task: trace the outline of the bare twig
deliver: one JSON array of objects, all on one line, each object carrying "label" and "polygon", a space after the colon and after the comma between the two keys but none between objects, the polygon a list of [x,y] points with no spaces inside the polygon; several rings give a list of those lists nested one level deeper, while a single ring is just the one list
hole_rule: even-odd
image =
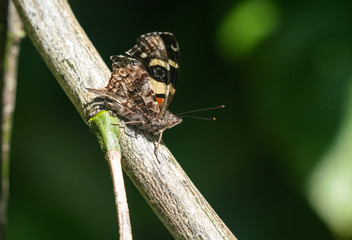
[{"label": "bare twig", "polygon": [[120,129],[117,124],[116,118],[112,118],[107,111],[102,111],[90,120],[92,130],[96,135],[102,148],[105,153],[105,157],[109,164],[111,174],[113,181],[116,209],[117,207],[117,215],[119,227],[120,240],[132,240],[132,233],[129,215],[129,211],[128,207],[126,194],[123,177],[121,165],[121,159],[120,146],[118,141],[118,137],[120,134]]},{"label": "bare twig", "polygon": [[[109,141],[119,141],[123,158],[122,162],[123,168],[158,216],[176,239],[237,239],[218,216],[193,184],[168,150],[164,145],[160,145],[158,154],[159,164],[154,154],[155,144],[155,138],[144,133],[136,132],[127,127],[124,129],[130,133],[119,136],[110,134],[105,136]],[[81,115],[86,123],[96,113],[92,106],[93,94],[89,93],[85,88],[101,88],[106,85],[109,78],[110,72],[92,45],[74,17],[66,1],[62,0],[13,0],[21,16],[28,34],[52,72]]]},{"label": "bare twig", "polygon": [[126,193],[124,183],[121,165],[121,153],[114,149],[106,152],[106,159],[109,163],[110,168],[113,181],[115,197],[115,201],[117,209],[118,217],[119,228],[120,240],[132,240],[132,233],[129,215],[129,209],[128,209]]},{"label": "bare twig", "polygon": [[[7,35],[7,27],[8,5],[8,0],[0,0],[0,106],[4,105],[3,104],[3,90],[5,78],[5,51]],[[5,238],[6,220],[6,211],[4,195],[4,186],[3,182],[4,182],[3,178],[4,178],[3,174],[4,164],[2,149],[3,143],[3,135],[2,131],[3,119],[3,113],[0,109],[0,143],[1,151],[0,156],[1,160],[0,165],[0,195],[0,237],[1,239]]]},{"label": "bare twig", "polygon": [[6,39],[6,48],[4,54],[4,61],[2,64],[4,71],[1,78],[2,80],[1,99],[2,103],[1,116],[1,187],[0,210],[0,238],[5,240],[5,233],[7,214],[7,205],[9,194],[9,171],[10,151],[10,147],[12,128],[12,118],[15,106],[15,100],[17,80],[17,65],[20,46],[20,41],[24,34],[22,23],[13,4],[10,1],[8,8],[8,15],[7,32],[5,33]]}]

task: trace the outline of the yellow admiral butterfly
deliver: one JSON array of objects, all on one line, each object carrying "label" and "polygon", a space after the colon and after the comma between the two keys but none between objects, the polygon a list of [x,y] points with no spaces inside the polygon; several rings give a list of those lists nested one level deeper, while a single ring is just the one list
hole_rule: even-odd
[{"label": "yellow admiral butterfly", "polygon": [[176,125],[181,123],[182,119],[171,113],[168,108],[174,95],[177,83],[178,75],[179,48],[176,40],[172,33],[162,32],[154,32],[145,34],[138,38],[135,46],[123,55],[117,55],[111,56],[113,72],[107,86],[102,89],[87,89],[95,93],[104,98],[106,107],[113,112],[126,121],[126,124],[132,124],[144,131],[155,135],[159,134],[159,139],[157,149],[161,140],[163,131]]}]

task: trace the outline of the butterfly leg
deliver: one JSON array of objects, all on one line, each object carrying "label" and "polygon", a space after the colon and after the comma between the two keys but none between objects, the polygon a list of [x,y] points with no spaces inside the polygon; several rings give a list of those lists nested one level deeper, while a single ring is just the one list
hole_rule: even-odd
[{"label": "butterfly leg", "polygon": [[[142,121],[130,121],[128,122],[122,122],[124,123],[123,125],[119,123],[112,123],[112,125],[116,125],[119,126],[119,127],[124,129],[124,133],[131,137],[137,137],[135,136],[133,136],[128,133],[125,129],[126,125],[131,124],[137,124],[141,123],[143,124],[146,122]],[[136,133],[134,134],[136,135]]]},{"label": "butterfly leg", "polygon": [[161,163],[158,157],[158,149],[162,139],[163,131],[165,130],[159,130],[159,136],[157,144],[155,148],[154,152],[159,163],[159,164]]},{"label": "butterfly leg", "polygon": [[122,131],[129,136],[132,137],[134,136],[129,135],[125,129],[126,125],[126,122],[125,124],[121,124],[120,122],[118,123],[112,123],[112,125],[117,126],[120,128],[121,128],[125,131]]},{"label": "butterfly leg", "polygon": [[124,123],[127,125],[128,124],[135,124],[142,123],[144,126],[145,122],[143,121],[129,121]]}]

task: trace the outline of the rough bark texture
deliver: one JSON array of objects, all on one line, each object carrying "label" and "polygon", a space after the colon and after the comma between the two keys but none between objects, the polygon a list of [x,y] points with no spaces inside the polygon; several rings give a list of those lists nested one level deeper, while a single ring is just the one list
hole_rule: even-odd
[{"label": "rough bark texture", "polygon": [[82,117],[86,122],[92,115],[90,102],[92,102],[94,95],[88,92],[87,87],[94,88],[101,88],[105,86],[107,80],[110,76],[109,70],[77,21],[68,4],[67,1],[41,0],[36,1],[29,0],[25,1],[13,0],[23,21],[27,33],[59,83],[75,106]]},{"label": "rough bark texture", "polygon": [[[211,207],[191,181],[178,163],[169,151],[164,145],[159,145],[158,161],[156,158],[153,150],[155,147],[155,139],[148,139],[142,134],[136,133],[135,137],[131,138],[121,137],[120,142],[122,153],[127,160],[123,162],[123,166],[127,173],[154,211],[176,239],[210,239],[214,240],[225,239],[237,239],[226,226]],[[129,136],[134,133],[128,132]]]},{"label": "rough bark texture", "polygon": [[[213,210],[193,184],[168,150],[163,144],[159,148],[158,157],[160,164],[154,154],[155,144],[155,138],[125,127],[120,139],[121,150],[123,158],[122,162],[123,168],[158,216],[176,239],[236,239],[235,237]],[[56,78],[83,118],[87,122],[94,114],[92,102],[94,96],[85,89],[86,87],[93,88],[100,88],[106,85],[109,78],[110,73],[97,52],[74,17],[66,1],[62,0],[13,0],[17,7],[24,22],[27,32]]]}]

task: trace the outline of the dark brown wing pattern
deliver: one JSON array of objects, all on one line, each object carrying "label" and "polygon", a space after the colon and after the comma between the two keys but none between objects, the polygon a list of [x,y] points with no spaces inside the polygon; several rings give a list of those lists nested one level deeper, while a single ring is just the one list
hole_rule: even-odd
[{"label": "dark brown wing pattern", "polygon": [[123,55],[116,55],[111,57],[113,71],[108,84],[104,89],[87,89],[105,98],[106,107],[125,120],[129,124],[137,125],[142,130],[156,134],[160,134],[159,143],[163,131],[180,123],[182,120],[167,110],[167,108],[174,93],[177,81],[178,61],[178,48],[177,43],[174,37],[171,33],[150,33],[142,35],[137,41],[137,44],[125,54],[132,57],[127,57]]},{"label": "dark brown wing pattern", "polygon": [[112,66],[113,70],[111,77],[107,86],[102,89],[88,89],[91,91],[105,97],[107,108],[113,111],[126,120],[132,122],[136,121],[142,124],[142,126],[149,123],[151,118],[156,118],[159,113],[159,107],[157,103],[155,95],[150,85],[149,76],[142,64],[137,60],[121,55],[116,56],[112,56],[113,64]]}]

